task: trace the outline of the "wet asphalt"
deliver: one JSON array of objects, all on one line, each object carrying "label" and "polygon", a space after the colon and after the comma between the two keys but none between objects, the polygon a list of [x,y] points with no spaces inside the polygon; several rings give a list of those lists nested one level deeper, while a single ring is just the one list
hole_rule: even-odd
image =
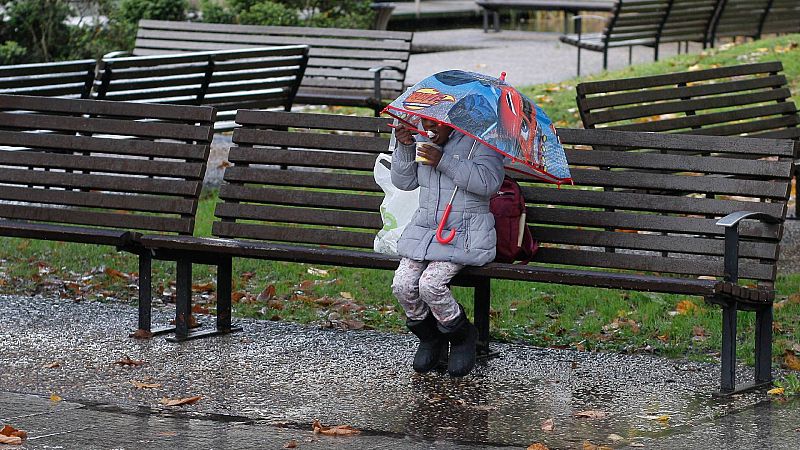
[{"label": "wet asphalt", "polygon": [[[135,323],[136,309],[130,305],[32,297],[0,296],[0,369],[0,420],[30,434],[25,448],[226,448],[282,448],[294,438],[299,448],[475,448],[525,448],[538,441],[553,449],[582,449],[585,442],[617,448],[758,448],[795,449],[800,447],[800,411],[797,404],[782,404],[769,400],[763,390],[721,399],[715,396],[719,373],[719,364],[671,360],[649,355],[626,355],[537,348],[510,344],[492,344],[501,355],[479,365],[472,374],[460,380],[441,374],[416,375],[410,367],[415,345],[412,335],[367,331],[343,331],[271,321],[239,320],[244,330],[236,334],[176,344],[163,339],[137,340],[128,337],[128,331]],[[311,433],[314,419],[327,426],[349,425],[363,432],[357,436],[329,438]],[[194,405],[167,407],[160,403],[162,398],[174,399],[201,396]],[[155,310],[156,322],[165,323],[175,311],[166,305]],[[142,362],[142,366],[124,366],[116,363],[126,358]],[[582,411],[596,411],[600,418],[580,418]],[[543,422],[553,419],[554,431],[542,431]],[[131,381],[159,385],[152,388],[136,388]],[[739,370],[743,380],[752,373],[744,367]],[[52,394],[64,400],[51,401]]]}]

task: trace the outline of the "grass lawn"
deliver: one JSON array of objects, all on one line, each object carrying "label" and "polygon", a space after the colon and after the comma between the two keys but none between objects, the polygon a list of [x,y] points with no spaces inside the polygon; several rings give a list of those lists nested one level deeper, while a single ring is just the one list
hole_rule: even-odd
[{"label": "grass lawn", "polygon": [[[491,329],[494,339],[554,347],[617,352],[651,352],[661,355],[706,360],[717,356],[721,343],[721,314],[719,308],[704,304],[703,298],[507,281],[493,281]],[[390,292],[391,272],[234,259],[234,291],[235,315],[354,329],[365,328],[393,331],[404,330],[403,314]],[[59,295],[79,301],[119,301],[135,303],[137,258],[109,247],[3,238],[0,254],[0,293]],[[583,79],[622,78],[778,59],[782,61],[793,92],[797,95],[800,78],[800,36],[795,35],[706,51],[699,55],[683,55],[653,64],[640,65]],[[779,297],[776,301],[774,359],[793,367],[795,349],[800,355],[800,274],[785,274],[778,278]],[[574,89],[577,80],[522,88],[546,110],[558,126],[580,127]],[[214,273],[206,266],[195,266],[194,282],[196,312],[214,311]],[[154,262],[153,284],[158,288],[157,297],[167,302],[174,300],[174,264]],[[753,314],[740,315],[739,359],[753,364]],[[209,235],[217,193],[208,191],[200,204],[196,235]],[[455,288],[455,294],[471,310],[471,289]],[[349,109],[334,108],[334,112],[353,112]],[[366,109],[357,113],[372,114]]]}]

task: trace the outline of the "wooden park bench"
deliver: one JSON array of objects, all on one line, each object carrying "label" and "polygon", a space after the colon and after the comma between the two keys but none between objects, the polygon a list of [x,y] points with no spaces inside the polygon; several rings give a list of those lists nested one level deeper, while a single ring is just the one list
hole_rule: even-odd
[{"label": "wooden park bench", "polygon": [[564,33],[567,33],[569,28],[569,15],[577,16],[581,11],[598,12],[610,12],[614,10],[614,4],[613,0],[584,0],[580,1],[568,0],[477,0],[476,3],[482,8],[483,18],[483,31],[488,33],[489,19],[489,15],[492,15],[493,28],[495,32],[500,32],[500,22],[499,17],[501,12],[505,10],[512,11],[563,11],[565,16],[564,19]]},{"label": "wooden park bench", "polygon": [[629,64],[632,60],[632,47],[637,46],[645,46],[654,48],[654,59],[659,60],[659,45],[665,43],[700,42],[705,46],[708,39],[708,31],[714,20],[719,3],[725,0],[616,0],[610,17],[588,17],[605,20],[603,32],[586,34],[582,33],[583,16],[576,16],[576,34],[561,36],[560,41],[578,47],[578,75],[580,75],[580,49],[603,52],[603,70],[608,68],[608,49],[628,46],[629,54]]},{"label": "wooden park bench", "polygon": [[745,37],[753,39],[760,39],[763,34],[800,33],[800,5],[794,0],[725,0],[720,3],[719,11],[709,33],[709,42],[713,43],[720,38],[726,38]]},{"label": "wooden park bench", "polygon": [[[739,135],[800,140],[800,115],[788,87],[781,62],[776,61],[642,77],[581,83],[577,85],[577,103],[584,127],[589,129],[602,127],[615,130],[665,132],[714,135]],[[795,215],[800,218],[800,208]],[[799,155],[800,144],[796,144]]]},{"label": "wooden park bench", "polygon": [[[734,391],[737,310],[757,311],[755,382],[764,383],[771,379],[771,327],[777,259],[788,197],[793,151],[791,141],[592,130],[562,129],[559,134],[566,148],[576,186],[560,188],[525,178],[520,180],[528,203],[527,220],[541,247],[533,263],[526,265],[492,263],[480,268],[466,268],[453,283],[474,287],[475,322],[479,330],[479,354],[489,354],[490,281],[494,279],[563,284],[700,296],[723,307],[722,391]],[[233,257],[394,270],[399,259],[372,252],[374,235],[383,225],[378,210],[384,195],[372,176],[376,155],[387,150],[389,133],[388,119],[317,114],[239,111],[229,159],[233,166],[226,168],[211,237],[144,235],[137,240],[157,258],[178,261],[176,331],[179,341],[203,334],[189,332],[187,320],[191,307],[191,263],[218,265],[218,333],[230,330],[231,261]],[[740,157],[756,153],[776,160],[748,160]]]},{"label": "wooden park bench", "polygon": [[95,74],[96,61],[89,59],[56,62],[0,66],[0,96],[5,94],[73,98],[89,98]]},{"label": "wooden park bench", "polygon": [[133,55],[160,55],[173,53],[281,45],[310,45],[308,66],[295,100],[299,104],[351,106],[367,107],[375,110],[376,115],[387,103],[403,92],[413,33],[391,31],[301,27],[260,26],[140,20]]},{"label": "wooden park bench", "polygon": [[290,110],[305,70],[308,57],[308,46],[281,46],[275,47],[209,51],[164,55],[122,57],[114,56],[103,58],[99,65],[100,74],[96,82],[95,97],[99,99],[140,102],[215,106],[218,111],[215,127],[217,131],[231,130],[234,125],[233,120],[237,110],[241,108],[275,109]]},{"label": "wooden park bench", "polygon": [[180,106],[6,95],[0,95],[0,236],[112,246],[139,255],[139,287],[140,297],[139,328],[150,329],[150,256],[133,240],[137,233],[172,233],[191,236],[213,133],[214,109],[210,107]]}]

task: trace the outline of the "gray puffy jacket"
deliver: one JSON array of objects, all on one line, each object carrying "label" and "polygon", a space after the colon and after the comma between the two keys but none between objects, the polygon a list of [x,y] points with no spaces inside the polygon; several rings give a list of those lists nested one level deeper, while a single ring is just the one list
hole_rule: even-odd
[{"label": "gray puffy jacket", "polygon": [[[412,190],[420,186],[419,208],[405,229],[398,243],[398,252],[401,256],[420,261],[448,261],[464,265],[480,266],[493,260],[496,252],[496,238],[494,218],[489,209],[489,201],[492,195],[497,192],[504,178],[503,155],[478,142],[471,158],[467,158],[475,140],[455,130],[444,146],[442,158],[436,168],[415,162],[415,145],[403,145],[398,141],[392,156],[392,182],[400,190]],[[449,244],[440,244],[435,237],[440,218],[456,186],[459,187],[442,236],[446,237],[451,229],[456,228],[456,236]]]}]

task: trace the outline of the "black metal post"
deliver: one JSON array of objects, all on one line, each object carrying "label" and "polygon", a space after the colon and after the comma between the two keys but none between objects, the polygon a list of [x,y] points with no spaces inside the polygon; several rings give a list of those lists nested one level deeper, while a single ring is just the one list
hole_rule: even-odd
[{"label": "black metal post", "polygon": [[221,259],[218,265],[217,280],[217,331],[224,332],[231,332],[231,311],[232,305],[231,301],[232,281],[232,258],[229,256]]},{"label": "black metal post", "polygon": [[485,356],[489,355],[489,333],[491,284],[489,278],[481,278],[476,284],[474,288],[474,322],[478,332],[477,349],[478,356]]},{"label": "black metal post", "polygon": [[756,326],[755,349],[755,380],[756,384],[768,382],[772,380],[771,371],[772,345],[772,334],[773,308],[771,303],[756,311]]},{"label": "black metal post", "polygon": [[138,310],[138,329],[142,330],[151,331],[152,284],[151,272],[152,260],[152,256],[149,250],[144,249],[139,253],[138,264],[139,275],[138,286],[139,291]]},{"label": "black metal post", "polygon": [[737,303],[733,301],[723,307],[722,311],[723,315],[722,340],[721,363],[721,393],[732,392],[735,388],[735,372],[736,350],[737,312]]},{"label": "black metal post", "polygon": [[187,338],[189,330],[191,311],[191,296],[192,264],[189,259],[181,258],[177,260],[176,287],[176,306],[175,325],[176,327],[175,336],[178,340]]}]

